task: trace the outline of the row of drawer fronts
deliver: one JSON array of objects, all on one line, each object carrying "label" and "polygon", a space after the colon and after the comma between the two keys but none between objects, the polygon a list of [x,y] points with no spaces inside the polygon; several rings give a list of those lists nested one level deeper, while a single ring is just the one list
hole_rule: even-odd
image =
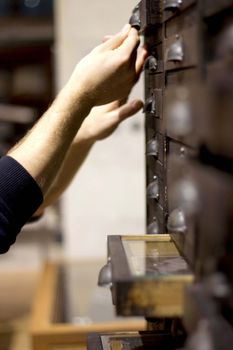
[{"label": "row of drawer fronts", "polygon": [[178,34],[175,34],[166,39],[165,38],[164,51],[164,56],[163,54],[162,45],[155,46],[155,47],[150,49],[151,51],[149,56],[146,61],[144,66],[146,73],[153,75],[163,72],[164,68],[164,64],[166,70],[171,70],[190,67],[198,65],[198,42],[197,27],[193,27],[183,31]]},{"label": "row of drawer fronts", "polygon": [[203,47],[199,46],[202,41],[200,36],[203,36],[197,26],[196,12],[192,11],[190,15],[183,18],[179,17],[180,21],[173,21],[166,26],[166,38],[164,41],[164,50],[162,43],[153,47],[152,43],[149,47],[150,54],[146,61],[145,65],[146,71],[150,74],[155,74],[163,72],[164,68],[168,71],[171,70],[198,66],[198,63],[202,61],[199,56],[202,51],[202,56],[206,56],[207,60],[220,57],[225,57],[232,53],[232,21],[226,21],[224,16],[224,26],[219,26],[220,30],[216,30],[216,22],[211,22],[207,24],[206,32],[210,32],[206,39],[206,45]]},{"label": "row of drawer fronts", "polygon": [[[167,222],[168,233],[173,233],[179,244],[184,245],[179,247],[186,256],[188,251],[193,257],[195,253],[186,250],[193,245],[193,250],[197,249],[197,257],[202,263],[202,268],[206,265],[206,269],[214,269],[216,260],[211,260],[211,257],[218,257],[222,252],[222,244],[227,235],[232,235],[233,223],[227,219],[233,216],[233,177],[207,166],[188,164],[186,161],[181,167],[181,161],[174,158],[170,160],[168,176],[168,210],[169,214]],[[182,242],[181,235],[185,236]],[[194,239],[197,243],[195,249]],[[218,209],[221,202],[221,210]]]},{"label": "row of drawer fronts", "polygon": [[[197,84],[192,86],[181,86],[169,87],[165,90],[164,97],[162,89],[153,89],[150,96],[145,103],[145,110],[147,117],[152,118],[148,123],[148,127],[155,129],[159,126],[152,119],[162,119],[158,130],[175,140],[179,141],[192,147],[196,147],[201,144],[205,144],[212,153],[224,155],[233,159],[233,147],[231,131],[232,111],[232,77],[224,76],[224,69],[219,68],[220,73],[218,74],[218,68],[214,67],[208,67],[212,70],[215,69],[216,82],[213,77],[207,86]],[[164,113],[162,116],[163,104],[164,106]]]},{"label": "row of drawer fronts", "polygon": [[[150,27],[156,27],[164,21],[166,22],[177,21],[179,22],[179,19],[184,13],[187,17],[186,12],[190,9],[195,8],[195,6],[198,1],[194,0],[142,0],[134,9],[131,17],[130,18],[129,23],[138,30],[143,31]],[[214,1],[210,0],[205,0],[203,1],[199,0],[203,2],[202,7],[203,16],[205,17],[212,16],[217,13],[229,8],[233,6],[232,0],[218,0]]]}]

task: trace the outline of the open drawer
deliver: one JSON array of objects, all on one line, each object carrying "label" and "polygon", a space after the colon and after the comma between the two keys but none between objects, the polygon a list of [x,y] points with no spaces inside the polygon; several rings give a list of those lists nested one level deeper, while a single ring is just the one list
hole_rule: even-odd
[{"label": "open drawer", "polygon": [[121,236],[108,236],[108,264],[111,269],[111,276],[112,282],[111,287],[113,300],[118,315],[129,316],[162,317],[178,317],[183,315],[183,296],[184,288],[193,281],[193,276],[185,260],[180,254],[171,238],[167,233],[161,235]]}]

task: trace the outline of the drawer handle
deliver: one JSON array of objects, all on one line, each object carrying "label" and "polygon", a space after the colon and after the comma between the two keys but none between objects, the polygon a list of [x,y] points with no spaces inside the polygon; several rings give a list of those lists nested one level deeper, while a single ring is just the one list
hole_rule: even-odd
[{"label": "drawer handle", "polygon": [[148,185],[147,190],[147,198],[152,199],[154,199],[158,201],[159,199],[159,187],[158,180],[157,176],[154,176],[154,181],[153,181]]},{"label": "drawer handle", "polygon": [[182,210],[179,208],[175,209],[170,213],[170,214],[168,218],[167,227],[169,232],[180,233],[185,233],[187,229],[185,216],[183,210]]},{"label": "drawer handle", "polygon": [[152,139],[147,142],[146,149],[146,155],[149,156],[153,156],[157,158],[158,158],[159,153],[159,149],[158,140],[157,138],[154,138]]},{"label": "drawer handle", "polygon": [[112,275],[111,260],[112,259],[108,258],[107,264],[104,265],[101,269],[99,273],[98,280],[98,285],[102,287],[112,287]]},{"label": "drawer handle", "polygon": [[155,96],[153,93],[148,99],[147,97],[143,110],[144,113],[156,114],[156,101]]},{"label": "drawer handle", "polygon": [[159,228],[157,219],[154,217],[152,222],[148,224],[150,225],[147,226],[147,234],[158,234],[159,232]]},{"label": "drawer handle", "polygon": [[164,0],[164,10],[167,11],[174,11],[179,10],[182,4],[182,0]]},{"label": "drawer handle", "polygon": [[176,39],[176,41],[170,45],[170,46],[166,51],[166,61],[169,62],[182,62],[184,58],[184,50],[183,43],[179,36],[177,34]]},{"label": "drawer handle", "polygon": [[152,55],[150,56],[146,59],[144,66],[144,69],[148,70],[152,74],[156,72],[158,68],[158,63],[157,59],[153,56]]},{"label": "drawer handle", "polygon": [[134,8],[131,18],[130,16],[129,24],[133,27],[139,31],[140,31],[141,27],[140,12],[140,6],[139,4]]}]

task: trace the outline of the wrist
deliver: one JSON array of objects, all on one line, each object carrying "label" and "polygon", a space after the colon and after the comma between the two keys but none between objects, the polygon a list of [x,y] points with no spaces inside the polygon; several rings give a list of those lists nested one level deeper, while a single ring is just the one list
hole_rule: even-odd
[{"label": "wrist", "polygon": [[94,101],[88,93],[80,86],[75,86],[69,81],[62,90],[59,95],[59,97],[61,104],[62,104],[64,109],[68,109],[71,113],[77,114],[79,116],[83,115],[84,117],[89,114],[94,105]]}]

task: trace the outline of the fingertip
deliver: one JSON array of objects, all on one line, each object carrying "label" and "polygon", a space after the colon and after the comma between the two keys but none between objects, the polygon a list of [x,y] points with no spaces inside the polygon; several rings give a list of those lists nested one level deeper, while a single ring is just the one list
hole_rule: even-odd
[{"label": "fingertip", "polygon": [[143,102],[140,100],[134,100],[131,102],[131,107],[132,105],[133,109],[138,111],[139,110],[143,107]]}]

